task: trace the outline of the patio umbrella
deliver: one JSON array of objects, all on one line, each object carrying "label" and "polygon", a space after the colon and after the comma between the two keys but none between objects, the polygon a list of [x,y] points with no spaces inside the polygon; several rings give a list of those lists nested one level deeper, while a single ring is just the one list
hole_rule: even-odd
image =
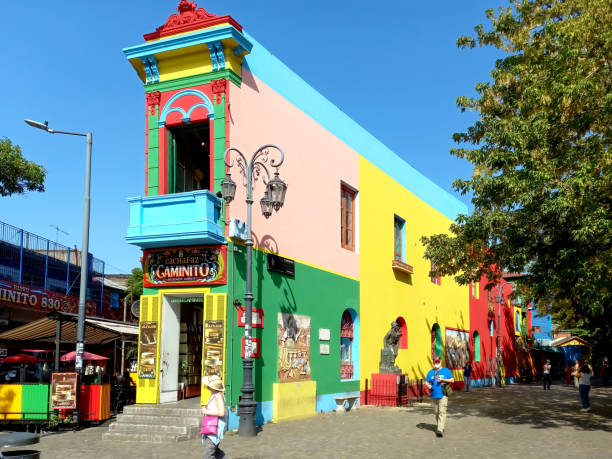
[{"label": "patio umbrella", "polygon": [[[83,361],[98,361],[109,360],[109,358],[107,357],[88,352],[84,351],[83,354]],[[75,361],[76,357],[76,351],[72,351],[64,355],[59,359],[64,362],[69,361]]]},{"label": "patio umbrella", "polygon": [[11,356],[0,360],[4,363],[36,363],[42,360],[38,358],[38,357],[23,353],[22,353]]}]

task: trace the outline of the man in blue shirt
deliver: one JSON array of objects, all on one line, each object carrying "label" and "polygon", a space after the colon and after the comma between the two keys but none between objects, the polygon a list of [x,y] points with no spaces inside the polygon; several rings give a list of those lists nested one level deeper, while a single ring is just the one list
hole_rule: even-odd
[{"label": "man in blue shirt", "polygon": [[430,395],[432,402],[432,406],[437,425],[436,437],[442,437],[443,435],[446,418],[446,414],[448,401],[448,397],[444,395],[442,387],[443,385],[453,383],[454,379],[452,374],[449,369],[441,366],[441,359],[438,355],[433,358],[434,368],[427,373],[426,379],[425,383],[430,390]]}]

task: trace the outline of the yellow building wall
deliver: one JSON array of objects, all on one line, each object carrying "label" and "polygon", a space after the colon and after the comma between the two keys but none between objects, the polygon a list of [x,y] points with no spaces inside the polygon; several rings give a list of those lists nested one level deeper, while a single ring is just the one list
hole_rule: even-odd
[{"label": "yellow building wall", "polygon": [[[440,286],[430,281],[430,261],[423,258],[424,248],[420,241],[421,236],[448,232],[451,220],[418,198],[364,158],[359,157],[359,220],[361,343],[361,389],[365,388],[365,379],[379,371],[380,354],[385,334],[389,331],[391,322],[401,316],[405,319],[407,330],[407,349],[400,349],[395,363],[411,379],[422,379],[432,367],[431,354],[431,331],[434,324],[439,324],[444,342],[446,327],[469,330],[469,287],[457,285],[451,277],[442,277]],[[405,220],[406,244],[406,263],[414,268],[414,274],[395,273],[391,266],[394,255],[394,215]],[[462,378],[458,369],[454,372],[456,380]]]}]

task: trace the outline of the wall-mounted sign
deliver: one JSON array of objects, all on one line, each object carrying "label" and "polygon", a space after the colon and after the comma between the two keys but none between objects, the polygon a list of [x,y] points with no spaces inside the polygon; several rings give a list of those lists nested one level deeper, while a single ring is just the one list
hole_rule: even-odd
[{"label": "wall-mounted sign", "polygon": [[328,343],[321,343],[320,346],[320,354],[323,355],[329,355],[330,352]]},{"label": "wall-mounted sign", "polygon": [[138,377],[141,379],[155,379],[156,371],[157,347],[157,340],[158,322],[141,322],[139,338],[140,350],[138,372]]},{"label": "wall-mounted sign", "polygon": [[267,270],[280,273],[293,277],[295,276],[295,264],[293,260],[269,253],[267,256]]},{"label": "wall-mounted sign", "polygon": [[320,328],[319,331],[319,340],[324,341],[329,341],[330,339],[330,329],[324,329]]},{"label": "wall-mounted sign", "polygon": [[64,372],[62,373],[52,373],[51,380],[51,409],[76,409],[77,381],[77,372]]},{"label": "wall-mounted sign", "polygon": [[[22,284],[1,280],[0,283],[0,306],[7,306],[51,312],[55,311],[73,313],[78,313],[78,308],[79,298],[74,296],[65,295],[52,291],[36,288]],[[97,305],[94,301],[88,300],[86,303],[86,315],[96,315]]]},{"label": "wall-mounted sign", "polygon": [[223,362],[224,340],[224,320],[205,320],[204,325],[203,372],[203,376],[209,376],[216,375],[223,378]]},{"label": "wall-mounted sign", "polygon": [[226,283],[226,246],[202,246],[148,249],[144,250],[143,256],[144,260],[143,279],[145,287],[172,286],[195,285],[213,285]]},{"label": "wall-mounted sign", "polygon": [[[264,309],[252,308],[252,328],[264,328]],[[245,314],[246,308],[243,306],[237,306],[237,313],[238,327],[245,327]]]},{"label": "wall-mounted sign", "polygon": [[[251,338],[252,354],[252,358],[255,358],[260,357],[261,353],[261,342],[259,338]],[[241,357],[244,358],[245,356],[245,337],[242,337],[241,342]]]}]

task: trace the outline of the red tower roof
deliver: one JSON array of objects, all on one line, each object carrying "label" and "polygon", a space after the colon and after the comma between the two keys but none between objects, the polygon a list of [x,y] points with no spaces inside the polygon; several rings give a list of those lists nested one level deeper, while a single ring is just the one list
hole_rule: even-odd
[{"label": "red tower roof", "polygon": [[168,19],[165,24],[157,28],[155,32],[144,35],[144,39],[147,41],[196,30],[203,29],[214,26],[228,23],[237,29],[238,31],[242,31],[242,26],[238,23],[229,15],[219,16],[209,13],[203,8],[198,8],[195,2],[187,0],[181,0],[177,6],[178,14],[172,14]]}]

